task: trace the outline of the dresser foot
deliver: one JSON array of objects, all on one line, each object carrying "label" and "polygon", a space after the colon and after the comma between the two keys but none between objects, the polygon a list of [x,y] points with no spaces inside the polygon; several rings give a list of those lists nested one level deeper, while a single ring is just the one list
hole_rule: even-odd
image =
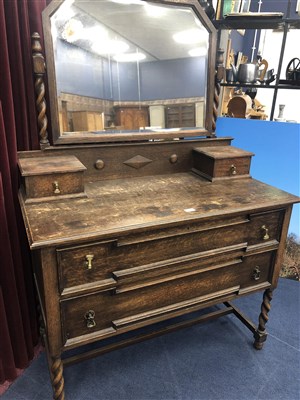
[{"label": "dresser foot", "polygon": [[254,346],[257,350],[261,350],[265,341],[266,341],[267,335],[267,334],[265,326],[269,318],[268,319],[268,314],[270,310],[271,306],[270,302],[271,302],[273,293],[272,289],[266,289],[263,296],[263,301],[261,307],[261,312],[259,318],[259,323],[258,328],[254,333],[255,342],[254,340]]},{"label": "dresser foot", "polygon": [[64,385],[63,370],[63,366],[61,358],[52,358],[51,372],[53,389],[53,399],[56,400],[63,400],[65,399],[64,392]]}]

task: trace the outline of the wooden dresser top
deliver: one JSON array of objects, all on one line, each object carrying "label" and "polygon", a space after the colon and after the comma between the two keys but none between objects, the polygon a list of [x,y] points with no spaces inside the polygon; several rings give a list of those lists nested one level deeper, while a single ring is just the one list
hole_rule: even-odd
[{"label": "wooden dresser top", "polygon": [[253,179],[241,179],[223,180],[213,183],[191,173],[180,173],[167,175],[151,176],[138,178],[102,181],[86,184],[87,198],[79,199],[56,200],[25,205],[21,197],[21,204],[31,248],[37,248],[51,245],[70,244],[79,240],[86,241],[95,240],[126,232],[170,226],[177,223],[210,218],[251,210],[261,210],[299,202],[299,198],[280,190]]}]

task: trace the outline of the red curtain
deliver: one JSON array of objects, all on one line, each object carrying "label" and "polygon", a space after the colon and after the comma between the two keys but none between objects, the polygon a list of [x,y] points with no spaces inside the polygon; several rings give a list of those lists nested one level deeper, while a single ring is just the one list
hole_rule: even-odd
[{"label": "red curtain", "polygon": [[31,34],[36,31],[42,35],[41,11],[45,8],[47,0],[0,0],[0,384],[7,380],[13,380],[17,374],[17,368],[25,368],[33,357],[35,345],[38,341],[38,337],[35,294],[32,278],[31,261],[17,196],[19,183],[18,184],[17,150],[39,149],[34,89],[32,73],[31,46]]}]

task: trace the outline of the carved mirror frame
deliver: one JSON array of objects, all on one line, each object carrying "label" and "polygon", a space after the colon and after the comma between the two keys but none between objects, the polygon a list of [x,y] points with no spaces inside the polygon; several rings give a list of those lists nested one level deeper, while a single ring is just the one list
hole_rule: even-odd
[{"label": "carved mirror frame", "polygon": [[[49,103],[51,122],[53,145],[59,145],[70,144],[114,142],[130,142],[134,141],[164,139],[164,140],[178,138],[179,134],[177,130],[171,130],[160,132],[135,132],[117,133],[111,134],[107,133],[96,136],[95,134],[79,134],[67,136],[61,135],[59,123],[58,103],[57,94],[55,64],[52,35],[51,34],[51,17],[65,0],[53,0],[46,8],[43,12],[43,23],[44,39],[47,69],[47,78],[49,94]],[[205,104],[205,121],[204,128],[192,128],[180,133],[180,138],[189,137],[215,137],[214,133],[216,124],[219,89],[219,84],[218,75],[216,69],[216,55],[217,31],[197,0],[151,0],[152,3],[190,8],[194,12],[206,29],[209,35],[207,73],[207,82]],[[49,145],[47,130],[47,123],[44,96],[44,85],[43,80],[45,71],[43,60],[42,51],[39,40],[39,35],[33,34],[33,45],[32,43],[35,78],[35,88],[37,97],[38,120],[40,129],[41,143],[42,148]]]}]

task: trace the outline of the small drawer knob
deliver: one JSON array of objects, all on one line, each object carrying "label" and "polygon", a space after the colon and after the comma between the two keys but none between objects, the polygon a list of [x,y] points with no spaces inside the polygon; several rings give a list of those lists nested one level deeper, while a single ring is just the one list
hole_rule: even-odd
[{"label": "small drawer knob", "polygon": [[178,158],[177,154],[173,154],[169,157],[169,161],[172,165],[173,164],[177,163],[178,159]]},{"label": "small drawer knob", "polygon": [[86,321],[86,325],[88,329],[92,328],[96,326],[95,318],[95,314],[94,310],[89,310],[85,313],[84,317]]},{"label": "small drawer knob", "polygon": [[269,229],[265,226],[267,225],[262,225],[264,226],[261,226],[262,235],[263,240],[268,240],[270,238],[269,233]]},{"label": "small drawer knob", "polygon": [[60,194],[61,192],[61,190],[60,190],[58,181],[54,181],[53,184],[53,193],[56,194]]},{"label": "small drawer knob", "polygon": [[95,168],[99,170],[103,169],[105,166],[105,162],[103,160],[99,159],[97,160],[96,160],[95,164]]},{"label": "small drawer knob", "polygon": [[258,266],[253,270],[252,277],[255,281],[258,281],[260,278],[260,274],[261,272],[259,267]]},{"label": "small drawer knob", "polygon": [[231,175],[236,175],[237,173],[237,169],[235,165],[233,163],[230,168],[230,171]]},{"label": "small drawer knob", "polygon": [[85,264],[88,270],[91,270],[93,266],[92,264],[93,258],[94,260],[94,256],[93,254],[89,254],[85,256],[86,260]]}]

